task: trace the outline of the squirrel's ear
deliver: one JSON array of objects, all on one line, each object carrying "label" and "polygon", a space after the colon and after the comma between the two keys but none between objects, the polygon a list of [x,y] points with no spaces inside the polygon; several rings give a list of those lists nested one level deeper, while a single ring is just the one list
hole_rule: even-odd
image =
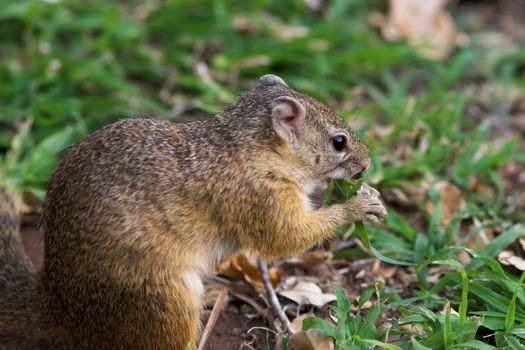
[{"label": "squirrel's ear", "polygon": [[265,86],[282,85],[287,86],[283,79],[278,76],[271,74],[266,74],[259,78],[258,85],[261,86]]},{"label": "squirrel's ear", "polygon": [[305,115],[306,114],[304,106],[294,98],[287,96],[282,96],[273,100],[272,105],[272,123],[275,130],[279,136],[297,146],[297,144],[300,138],[304,123]]}]

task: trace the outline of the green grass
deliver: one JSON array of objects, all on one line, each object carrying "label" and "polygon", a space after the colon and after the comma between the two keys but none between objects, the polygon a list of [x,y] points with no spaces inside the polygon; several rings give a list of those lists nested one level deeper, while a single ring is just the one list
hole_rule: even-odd
[{"label": "green grass", "polygon": [[[316,327],[337,339],[337,348],[369,349],[395,338],[402,349],[520,349],[525,338],[525,294],[522,277],[497,263],[495,256],[525,234],[524,215],[507,203],[500,170],[509,161],[525,162],[523,143],[518,139],[502,139],[486,115],[496,116],[499,123],[508,124],[512,105],[505,92],[515,90],[524,94],[523,47],[507,52],[495,52],[474,41],[441,63],[421,58],[405,43],[386,43],[368,21],[370,13],[382,9],[383,2],[359,0],[330,0],[323,11],[310,10],[303,1],[142,1],[138,2],[6,0],[0,3],[0,183],[30,197],[42,198],[49,178],[63,150],[91,130],[129,115],[155,115],[173,119],[197,117],[219,111],[261,75],[270,72],[281,75],[291,86],[311,94],[338,109],[350,125],[356,125],[371,150],[373,166],[366,175],[366,182],[382,191],[417,189],[438,208],[440,199],[433,185],[443,180],[457,186],[465,196],[465,205],[444,228],[439,210],[428,212],[423,199],[415,201],[409,209],[423,218],[419,226],[399,213],[393,203],[388,220],[381,228],[366,229],[373,248],[383,256],[412,263],[417,283],[409,298],[401,299],[399,291],[384,287],[365,292],[360,300],[375,300],[367,314],[351,312],[344,291],[336,287],[338,302],[332,311],[339,321],[336,325],[313,318],[305,327]],[[466,239],[483,235],[484,229],[494,229],[500,234],[486,246],[473,250],[467,248]],[[376,327],[379,314],[395,308],[401,316],[388,331]],[[504,90],[503,96],[483,97],[479,90],[481,85],[496,86]],[[448,267],[437,284],[428,281],[429,271],[436,266]],[[469,106],[481,106],[479,115],[467,112]],[[400,326],[417,324],[417,333]],[[355,252],[334,252],[351,259]],[[459,256],[466,253],[471,257],[467,264]],[[297,36],[282,37],[285,31]]]}]

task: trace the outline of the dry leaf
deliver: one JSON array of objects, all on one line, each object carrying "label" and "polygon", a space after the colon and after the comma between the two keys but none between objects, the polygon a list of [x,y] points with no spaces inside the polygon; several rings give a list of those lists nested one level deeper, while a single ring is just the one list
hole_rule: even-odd
[{"label": "dry leaf", "polygon": [[285,297],[295,302],[300,305],[312,305],[316,306],[321,307],[330,302],[336,300],[336,295],[329,293],[323,293],[320,287],[314,283],[310,282],[299,281],[294,287],[283,291],[279,292],[280,295]]},{"label": "dry leaf", "polygon": [[476,233],[469,236],[466,242],[466,246],[471,249],[477,250],[483,248],[493,240],[495,235],[494,230],[488,227],[480,228],[481,223],[477,224],[479,225],[474,225],[470,226],[470,230],[476,230]]},{"label": "dry leaf", "polygon": [[397,266],[382,266],[380,259],[376,259],[373,264],[372,273],[375,277],[377,277],[392,278],[395,274],[397,271]]},{"label": "dry leaf", "polygon": [[[366,302],[362,304],[360,310],[367,310],[371,308],[373,304],[372,301],[368,300]],[[357,311],[358,309],[356,305],[352,304],[351,306],[351,310],[353,311]],[[355,299],[356,301],[360,299],[359,298],[357,295],[354,299]]]},{"label": "dry leaf", "polygon": [[[442,217],[440,224],[444,227],[447,227],[455,213],[461,209],[464,205],[465,201],[462,193],[458,187],[448,182],[443,181],[435,184],[434,187],[438,193],[440,198],[440,206]],[[427,210],[431,213],[433,213],[434,209],[433,203],[427,200],[426,206]]]},{"label": "dry leaf", "polygon": [[459,313],[455,310],[454,310],[450,304],[450,301],[447,299],[444,304],[442,310],[438,311],[437,312],[438,315],[445,315],[449,307],[450,307],[450,314],[459,317]]},{"label": "dry leaf", "polygon": [[[257,289],[263,289],[263,283],[258,268],[257,269],[256,257],[245,252],[241,252],[236,254],[228,260],[221,264],[218,269],[218,274],[234,280],[245,280]],[[279,269],[273,267],[269,269],[269,276],[273,286],[277,286],[281,279],[281,275]]]},{"label": "dry leaf", "polygon": [[408,324],[404,325],[401,325],[400,328],[407,331],[420,334],[425,334],[425,330],[424,329],[421,325],[417,324]]},{"label": "dry leaf", "polygon": [[447,0],[389,0],[389,13],[386,19],[381,15],[375,15],[371,19],[374,24],[379,25],[386,40],[390,41],[407,40],[410,44],[415,46],[419,54],[425,57],[436,59],[442,59],[446,57],[450,51],[455,45],[463,43],[466,39],[464,35],[460,35],[456,30],[453,19],[444,9]]},{"label": "dry leaf", "polygon": [[306,268],[311,268],[320,264],[324,263],[327,259],[331,259],[333,255],[331,251],[326,251],[319,249],[317,249],[312,251],[303,253],[297,256],[287,259],[286,262]]},{"label": "dry leaf", "polygon": [[497,257],[499,262],[504,265],[511,266],[513,266],[518,269],[522,271],[525,271],[525,260],[522,258],[514,255],[511,251],[506,250],[501,252],[500,252]]},{"label": "dry leaf", "polygon": [[309,317],[313,317],[317,316],[313,313],[311,312],[304,314],[297,317],[291,321],[291,325],[292,327],[293,333],[297,333],[301,331],[302,329],[302,324],[303,320]]},{"label": "dry leaf", "polygon": [[289,339],[289,344],[290,349],[297,350],[334,350],[334,342],[332,338],[323,335],[319,330],[315,329],[309,329],[306,331],[301,331],[293,335]]},{"label": "dry leaf", "polygon": [[444,274],[450,271],[450,268],[447,266],[434,266],[429,269],[427,275],[427,280],[429,284],[434,284],[438,282],[442,278]]}]

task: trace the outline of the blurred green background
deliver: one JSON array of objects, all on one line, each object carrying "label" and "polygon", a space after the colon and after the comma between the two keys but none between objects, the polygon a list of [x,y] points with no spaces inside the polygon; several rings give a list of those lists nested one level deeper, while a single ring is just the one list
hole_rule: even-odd
[{"label": "blurred green background", "polygon": [[[365,139],[376,156],[370,177],[375,185],[394,186],[406,180],[428,176],[447,177],[465,187],[468,174],[495,170],[495,165],[510,159],[515,152],[516,144],[505,144],[503,153],[493,149],[482,164],[473,165],[472,153],[484,142],[490,125],[479,127],[480,119],[464,115],[465,105],[477,96],[467,89],[469,84],[490,79],[509,89],[524,90],[522,63],[525,53],[523,47],[496,54],[474,44],[460,50],[444,61],[433,61],[419,57],[406,43],[387,43],[369,20],[372,13],[387,11],[385,1],[343,0],[313,2],[293,1],[106,1],[3,0],[0,4],[0,149],[3,155],[0,167],[0,175],[8,185],[41,197],[51,171],[56,165],[56,154],[75,140],[99,126],[129,115],[150,115],[173,119],[201,117],[218,111],[235,98],[236,94],[253,85],[254,78],[269,72],[281,75],[291,86],[314,95],[335,108],[364,134],[367,129],[389,130],[379,142],[371,136]],[[503,118],[507,117],[511,102],[491,100],[488,107]],[[394,150],[401,144],[409,150],[401,160]],[[432,146],[422,150],[417,144],[423,139]]]},{"label": "blurred green background", "polygon": [[[503,347],[525,339],[525,296],[515,272],[505,273],[495,258],[508,246],[516,256],[524,256],[516,241],[524,237],[525,177],[525,6],[521,0],[452,1],[447,8],[465,40],[441,59],[426,58],[405,41],[387,42],[378,26],[378,14],[388,14],[387,0],[196,1],[0,0],[0,185],[18,191],[34,211],[43,197],[50,176],[64,150],[75,141],[100,126],[127,116],[145,115],[180,120],[204,118],[221,110],[265,73],[279,74],[290,86],[313,95],[333,107],[364,138],[372,153],[372,167],[364,180],[380,190],[391,212],[384,226],[368,230],[373,244],[384,254],[414,262],[416,283],[408,294],[412,298],[402,300],[395,294],[401,286],[393,285],[388,295],[409,323],[418,323],[426,330],[416,338],[431,348],[445,348],[466,334]],[[460,323],[468,319],[470,328],[448,327],[449,335],[443,340],[444,317],[426,318],[450,301],[455,308],[461,303]],[[427,280],[432,264],[448,266],[449,270],[435,286]],[[338,257],[355,259],[370,254],[360,247],[333,252]],[[458,252],[474,248],[484,259],[458,260]],[[397,333],[415,340],[413,331],[395,327]],[[378,329],[366,336],[385,340],[385,333]],[[487,340],[487,331],[495,336]]]}]

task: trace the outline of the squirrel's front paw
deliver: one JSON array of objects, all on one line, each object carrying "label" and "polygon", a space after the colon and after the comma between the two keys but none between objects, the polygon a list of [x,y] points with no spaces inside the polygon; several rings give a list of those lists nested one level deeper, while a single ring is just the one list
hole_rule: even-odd
[{"label": "squirrel's front paw", "polygon": [[364,215],[361,220],[365,225],[377,224],[388,214],[383,204],[379,198],[366,198],[366,207]]},{"label": "squirrel's front paw", "polygon": [[348,208],[352,217],[353,221],[361,221],[367,225],[379,223],[381,219],[387,215],[387,211],[379,197],[379,192],[373,188],[365,184],[364,183],[358,193],[347,202]]}]

